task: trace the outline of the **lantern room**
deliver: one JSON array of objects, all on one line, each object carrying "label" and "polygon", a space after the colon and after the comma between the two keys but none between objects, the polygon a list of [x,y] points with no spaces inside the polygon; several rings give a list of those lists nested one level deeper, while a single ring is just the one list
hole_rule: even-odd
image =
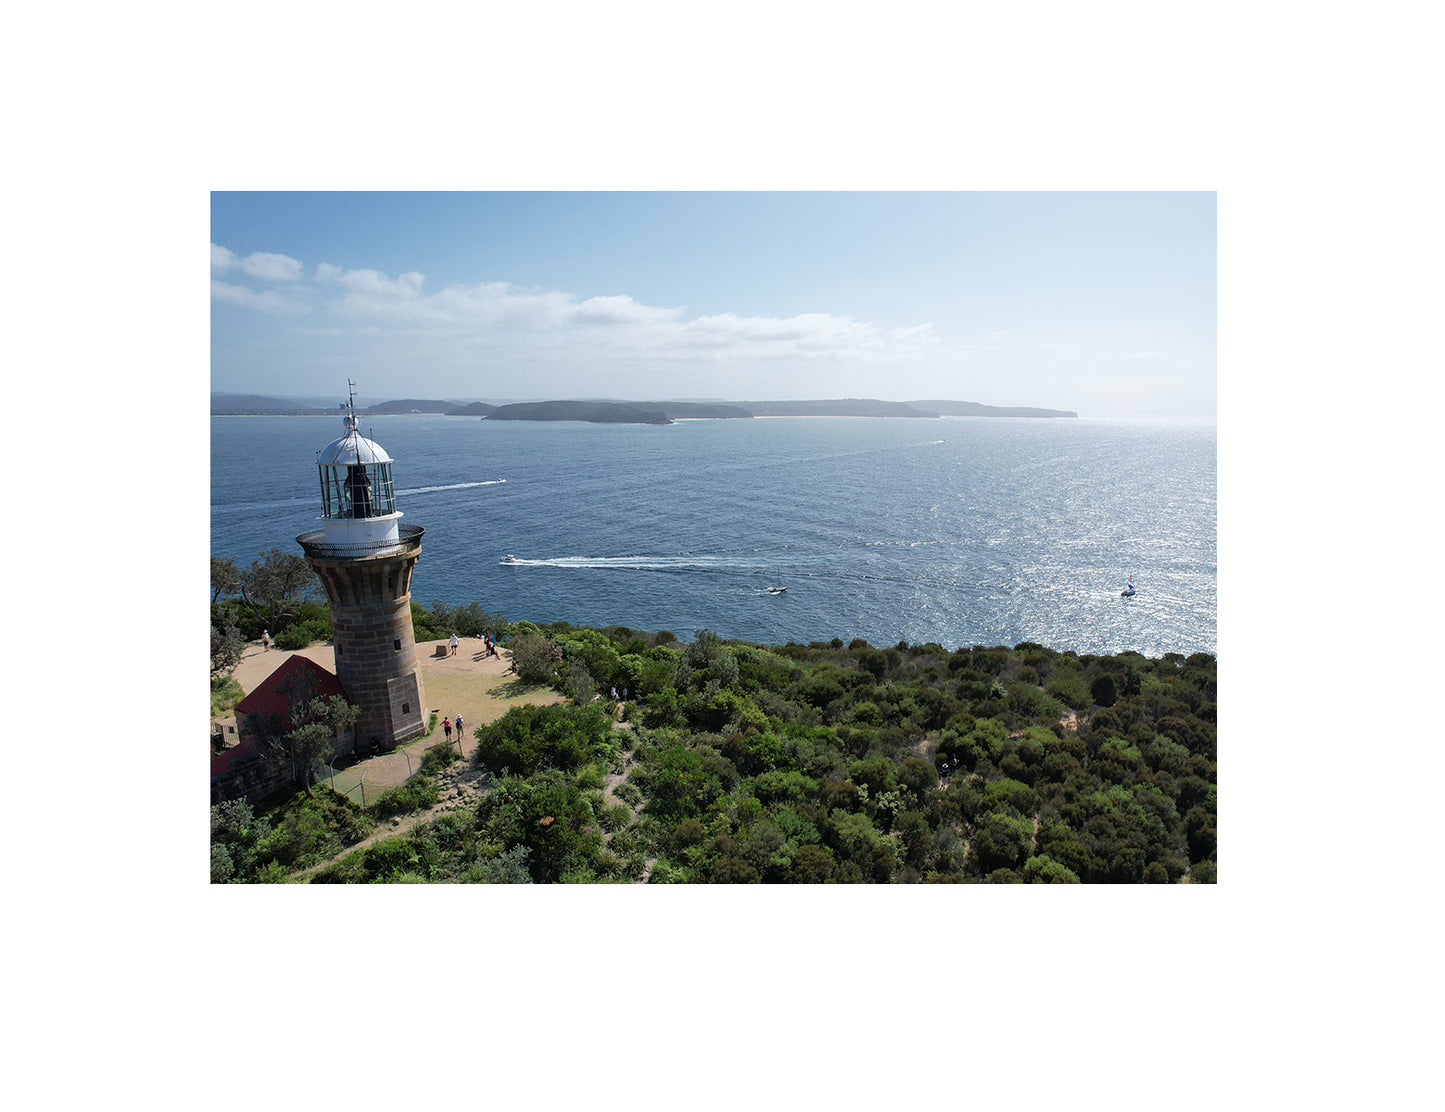
[{"label": "lantern room", "polygon": [[354,407],[349,405],[344,418],[345,434],[322,449],[317,456],[322,499],[322,529],[299,538],[309,553],[348,557],[385,554],[403,542],[403,535],[421,530],[402,530],[398,523],[403,514],[396,509],[391,457],[375,442],[359,434]]},{"label": "lantern room", "polygon": [[366,519],[388,516],[396,512],[390,457],[378,444],[358,434],[355,415],[346,414],[346,435],[329,444],[318,456],[323,502],[323,516],[328,519]]}]

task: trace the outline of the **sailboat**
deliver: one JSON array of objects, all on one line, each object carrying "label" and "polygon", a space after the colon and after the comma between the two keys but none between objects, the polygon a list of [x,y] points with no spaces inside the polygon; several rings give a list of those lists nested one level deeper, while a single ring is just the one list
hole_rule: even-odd
[{"label": "sailboat", "polygon": [[1127,598],[1135,596],[1136,590],[1132,582],[1132,577],[1130,577],[1125,589],[1121,591],[1121,597]]}]

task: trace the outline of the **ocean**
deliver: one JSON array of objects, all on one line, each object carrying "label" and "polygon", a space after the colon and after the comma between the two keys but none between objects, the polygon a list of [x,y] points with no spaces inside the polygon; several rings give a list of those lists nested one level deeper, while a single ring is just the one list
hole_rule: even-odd
[{"label": "ocean", "polygon": [[[1213,422],[1081,419],[942,418],[938,419],[788,418],[680,422],[667,426],[508,422],[430,415],[361,416],[361,431],[389,452],[402,522],[426,528],[411,594],[416,602],[476,603],[511,619],[671,631],[686,641],[706,627],[727,638],[770,644],[862,638],[874,645],[936,642],[947,648],[1032,642],[1083,653],[1216,651],[1216,429]],[[328,417],[213,417],[211,421],[211,549],[243,566],[271,547],[300,552],[295,536],[319,525],[320,501],[315,454],[343,432],[340,416]],[[1131,577],[1138,594],[1125,600],[1119,593]]]}]

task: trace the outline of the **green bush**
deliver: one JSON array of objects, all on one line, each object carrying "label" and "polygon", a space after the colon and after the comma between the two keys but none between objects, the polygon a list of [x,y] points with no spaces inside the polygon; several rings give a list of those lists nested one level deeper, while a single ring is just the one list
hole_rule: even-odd
[{"label": "green bush", "polygon": [[276,634],[274,640],[277,648],[288,651],[294,651],[306,648],[315,639],[310,628],[304,624],[290,626]]},{"label": "green bush", "polygon": [[372,813],[381,818],[428,809],[439,801],[440,793],[438,784],[431,776],[418,773],[413,778],[398,786],[384,792],[369,808]]},{"label": "green bush", "polygon": [[422,775],[434,775],[459,760],[454,744],[444,740],[427,748],[418,769],[418,773]]},{"label": "green bush", "polygon": [[572,771],[593,760],[606,761],[618,744],[607,715],[597,706],[579,707],[560,705],[514,707],[499,720],[477,730],[478,743],[474,760],[495,768],[503,767],[529,775],[546,767]]}]

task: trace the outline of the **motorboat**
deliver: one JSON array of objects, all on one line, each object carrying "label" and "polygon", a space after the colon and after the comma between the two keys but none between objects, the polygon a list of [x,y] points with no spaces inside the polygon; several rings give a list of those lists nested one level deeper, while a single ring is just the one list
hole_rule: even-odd
[{"label": "motorboat", "polygon": [[514,555],[508,554],[498,562],[502,565],[510,565],[520,563]]}]

